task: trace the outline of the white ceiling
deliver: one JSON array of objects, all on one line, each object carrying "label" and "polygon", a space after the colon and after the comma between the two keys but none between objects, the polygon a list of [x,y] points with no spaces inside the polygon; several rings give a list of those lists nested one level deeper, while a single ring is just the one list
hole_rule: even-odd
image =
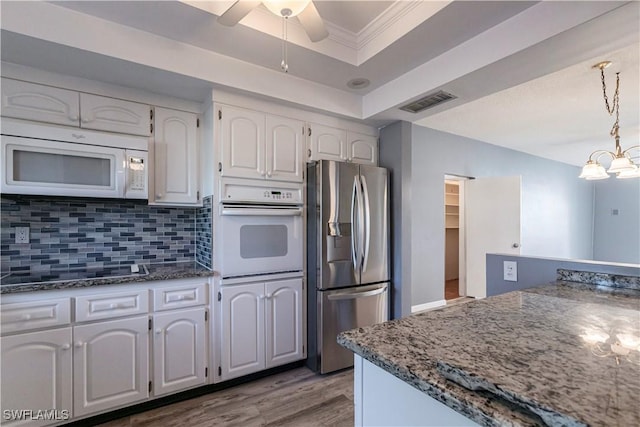
[{"label": "white ceiling", "polygon": [[[591,64],[607,59],[616,62],[611,69],[621,70],[621,140],[638,142],[639,113],[639,64],[640,2],[590,1],[541,2],[521,1],[314,1],[331,37],[312,44],[295,18],[289,21],[289,75],[279,71],[282,21],[261,5],[234,27],[224,27],[215,21],[234,1],[106,1],[18,2],[0,1],[3,61],[156,92],[201,102],[212,88],[231,88],[276,102],[382,125],[399,119],[577,165],[598,144],[612,145],[606,134],[612,125],[602,105],[598,73],[590,69]],[[397,109],[405,103],[441,89],[455,94],[458,99],[415,115]],[[364,89],[348,89],[346,83],[357,76],[369,79],[372,85]]]}]

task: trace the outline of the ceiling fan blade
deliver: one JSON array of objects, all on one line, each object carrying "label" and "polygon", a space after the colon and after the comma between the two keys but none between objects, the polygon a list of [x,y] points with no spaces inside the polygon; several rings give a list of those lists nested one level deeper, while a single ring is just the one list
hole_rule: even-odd
[{"label": "ceiling fan blade", "polygon": [[308,5],[297,17],[312,42],[317,42],[326,38],[329,34],[325,27],[322,19],[312,1]]},{"label": "ceiling fan blade", "polygon": [[250,1],[238,0],[228,9],[221,15],[217,18],[217,22],[223,25],[228,26],[234,26],[241,20],[250,12],[255,8],[261,4],[261,1]]}]

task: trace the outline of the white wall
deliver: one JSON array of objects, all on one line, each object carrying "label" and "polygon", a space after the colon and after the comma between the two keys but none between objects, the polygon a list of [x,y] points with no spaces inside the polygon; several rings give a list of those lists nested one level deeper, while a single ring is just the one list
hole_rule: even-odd
[{"label": "white wall", "polygon": [[402,256],[410,256],[410,275],[404,274],[403,289],[408,283],[411,288],[411,306],[444,300],[444,238],[443,180],[445,174],[473,177],[522,175],[522,255],[591,259],[593,254],[592,237],[593,184],[577,178],[579,168],[474,140],[411,124],[411,146],[407,147],[392,140],[389,133],[381,132],[381,165],[385,163],[385,146],[390,145],[403,152],[410,153],[411,166],[402,165],[405,171],[410,171],[409,188],[403,188],[403,197],[411,197],[411,202],[401,207],[410,210],[410,228],[402,231],[403,246],[410,240],[410,251],[405,251]]},{"label": "white wall", "polygon": [[[640,179],[635,178],[623,180],[612,178],[595,182],[594,231],[594,260],[640,264]],[[617,215],[612,214],[614,209],[618,211]]]}]

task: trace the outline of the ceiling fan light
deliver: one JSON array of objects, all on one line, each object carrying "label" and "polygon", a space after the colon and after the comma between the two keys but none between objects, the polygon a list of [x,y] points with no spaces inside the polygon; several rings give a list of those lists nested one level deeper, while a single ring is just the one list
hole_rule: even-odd
[{"label": "ceiling fan light", "polygon": [[602,165],[589,160],[582,169],[582,171],[578,178],[583,178],[589,180],[596,180],[609,178],[608,174]]},{"label": "ceiling fan light", "polygon": [[640,178],[640,168],[636,167],[632,170],[628,170],[620,172],[617,175],[617,179],[619,179]]},{"label": "ceiling fan light", "polygon": [[607,171],[609,173],[617,173],[627,171],[633,171],[637,168],[630,159],[626,157],[621,155],[613,159],[609,168]]},{"label": "ceiling fan light", "polygon": [[307,7],[311,0],[264,0],[263,3],[271,12],[280,17],[291,17],[295,16],[299,14]]}]

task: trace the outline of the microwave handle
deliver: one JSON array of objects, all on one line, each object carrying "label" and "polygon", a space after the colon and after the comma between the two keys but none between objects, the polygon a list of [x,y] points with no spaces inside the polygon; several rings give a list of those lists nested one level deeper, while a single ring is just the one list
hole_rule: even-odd
[{"label": "microwave handle", "polygon": [[228,216],[302,216],[302,208],[274,209],[245,208],[241,208],[221,207],[221,215]]}]

